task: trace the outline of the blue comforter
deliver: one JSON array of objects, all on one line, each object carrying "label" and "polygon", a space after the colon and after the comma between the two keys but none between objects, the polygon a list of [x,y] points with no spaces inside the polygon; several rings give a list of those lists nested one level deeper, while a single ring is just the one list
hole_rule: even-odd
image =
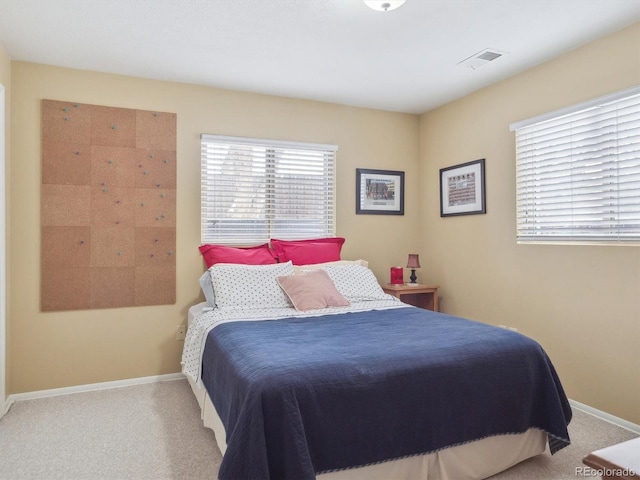
[{"label": "blue comforter", "polygon": [[547,431],[551,453],[569,444],[567,428],[572,412],[553,365],[538,343],[513,331],[408,306],[400,309],[261,321],[243,321],[220,324],[209,333],[203,357],[202,380],[226,429],[227,450],[219,471],[219,479],[312,479],[321,472],[369,464],[424,453],[494,435],[520,433],[532,427]]}]

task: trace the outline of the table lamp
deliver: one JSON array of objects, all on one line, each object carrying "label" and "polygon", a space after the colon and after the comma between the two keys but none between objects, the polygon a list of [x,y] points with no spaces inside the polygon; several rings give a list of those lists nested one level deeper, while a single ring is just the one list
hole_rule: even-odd
[{"label": "table lamp", "polygon": [[406,268],[410,268],[411,270],[411,277],[410,275],[411,284],[416,284],[417,277],[415,271],[415,269],[420,268],[419,258],[419,254],[409,254]]}]

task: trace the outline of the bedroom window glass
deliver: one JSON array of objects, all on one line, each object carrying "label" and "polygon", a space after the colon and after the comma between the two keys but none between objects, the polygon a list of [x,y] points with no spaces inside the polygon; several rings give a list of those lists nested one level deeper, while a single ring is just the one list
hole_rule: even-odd
[{"label": "bedroom window glass", "polygon": [[268,242],[269,238],[288,239],[298,239],[328,237],[335,236],[335,207],[334,194],[336,146],[330,145],[299,143],[203,134],[201,140],[201,243],[214,243],[230,245],[250,245]]},{"label": "bedroom window glass", "polygon": [[511,130],[516,132],[516,165],[517,243],[533,242],[631,244],[640,244],[640,86],[511,125]]}]

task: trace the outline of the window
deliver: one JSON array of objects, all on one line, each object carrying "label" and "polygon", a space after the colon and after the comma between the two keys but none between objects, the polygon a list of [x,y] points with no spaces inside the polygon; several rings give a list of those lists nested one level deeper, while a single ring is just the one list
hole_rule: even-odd
[{"label": "window", "polygon": [[268,242],[269,238],[296,239],[330,237],[335,235],[334,169],[336,146],[219,136],[203,134],[201,138],[201,243],[215,243],[231,245],[250,245]]},{"label": "window", "polygon": [[511,130],[516,130],[517,239],[519,243],[532,242],[607,243],[640,243],[640,86],[611,95],[511,125]]}]

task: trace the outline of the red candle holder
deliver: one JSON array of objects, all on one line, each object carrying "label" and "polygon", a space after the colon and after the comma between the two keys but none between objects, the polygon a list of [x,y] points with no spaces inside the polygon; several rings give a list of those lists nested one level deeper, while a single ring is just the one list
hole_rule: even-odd
[{"label": "red candle holder", "polygon": [[403,268],[401,267],[391,267],[390,270],[390,283],[393,284],[402,284],[404,283],[403,274]]}]

